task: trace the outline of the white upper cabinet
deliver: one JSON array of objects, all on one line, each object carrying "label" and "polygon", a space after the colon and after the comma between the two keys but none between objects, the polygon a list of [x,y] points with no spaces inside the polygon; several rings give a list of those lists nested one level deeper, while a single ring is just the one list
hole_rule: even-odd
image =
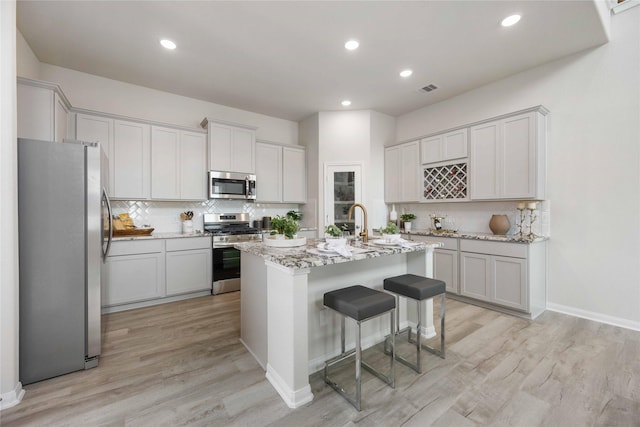
[{"label": "white upper cabinet", "polygon": [[277,145],[256,142],[256,157],[257,159],[255,167],[256,177],[256,189],[257,201],[262,202],[282,202],[282,147]]},{"label": "white upper cabinet", "polygon": [[206,138],[204,134],[157,126],[152,126],[151,137],[151,198],[155,199],[196,200],[206,200]]},{"label": "white upper cabinet", "polygon": [[468,144],[467,139],[468,129],[466,128],[437,135],[427,138],[421,140],[421,163],[424,164],[439,162],[456,159],[466,158],[468,150],[467,148]]},{"label": "white upper cabinet", "polygon": [[420,200],[420,168],[419,141],[414,141],[390,147],[385,149],[385,203],[416,202]]},{"label": "white upper cabinet", "polygon": [[17,133],[19,138],[25,138],[59,142],[68,137],[68,120],[70,104],[60,89],[57,85],[18,77],[17,90]]},{"label": "white upper cabinet", "polygon": [[284,146],[261,142],[256,142],[256,159],[257,201],[263,202],[286,203],[306,203],[306,153],[303,148]]},{"label": "white upper cabinet", "polygon": [[282,147],[283,185],[283,202],[288,203],[306,203],[306,153],[304,149],[291,147]]},{"label": "white upper cabinet", "polygon": [[513,199],[545,199],[545,169],[546,125],[545,118],[539,110],[500,119],[480,124],[470,128],[471,153],[470,160],[470,187],[472,200]]},{"label": "white upper cabinet", "polygon": [[130,199],[137,200],[150,198],[150,125],[146,124],[119,120],[114,120],[114,133],[113,158],[108,159],[113,165],[113,173],[114,185],[112,197],[118,199]]},{"label": "white upper cabinet", "polygon": [[207,199],[207,142],[206,134],[182,130],[180,134],[180,198],[187,200],[203,200]]},{"label": "white upper cabinet", "polygon": [[151,198],[158,199],[180,199],[180,134],[179,130],[164,127],[152,126],[151,131]]},{"label": "white upper cabinet", "polygon": [[[111,149],[113,147],[114,129],[114,120],[109,118],[93,115],[81,113],[77,113],[75,123],[76,127],[75,138],[82,141],[93,142],[99,143],[108,159],[112,158]],[[107,187],[109,194],[113,194],[113,163],[109,161],[108,182],[103,184]]]},{"label": "white upper cabinet", "polygon": [[209,144],[209,170],[237,172],[254,174],[255,172],[255,132],[256,128],[247,126],[238,125],[234,125],[222,122],[216,122],[209,119],[205,118],[201,124],[204,127],[208,128]]}]

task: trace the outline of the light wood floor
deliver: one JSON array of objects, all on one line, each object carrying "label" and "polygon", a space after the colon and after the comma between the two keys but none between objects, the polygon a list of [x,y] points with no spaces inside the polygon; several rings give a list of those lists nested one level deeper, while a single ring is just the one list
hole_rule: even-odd
[{"label": "light wood floor", "polygon": [[[364,371],[363,410],[359,412],[326,385],[317,373],[310,378],[315,400],[308,406],[294,410],[288,408],[267,381],[262,370],[239,342],[239,295],[235,292],[103,316],[103,353],[99,367],[26,386],[26,394],[21,404],[0,413],[0,425],[158,426],[191,425],[224,426],[346,426],[356,424],[366,426],[540,426],[640,426],[640,333],[550,312],[531,322],[451,300],[447,300],[447,359],[443,360],[429,354],[424,356],[424,374],[418,375],[402,365],[397,365],[397,386],[394,390]],[[374,347],[365,353],[371,360],[379,359],[379,349]]]}]

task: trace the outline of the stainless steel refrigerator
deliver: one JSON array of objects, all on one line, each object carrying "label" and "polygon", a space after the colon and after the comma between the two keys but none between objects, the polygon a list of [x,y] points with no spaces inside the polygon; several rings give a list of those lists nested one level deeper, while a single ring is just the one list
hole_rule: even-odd
[{"label": "stainless steel refrigerator", "polygon": [[55,142],[18,139],[19,289],[19,373],[21,384],[28,384],[75,371],[97,366],[101,348],[101,304],[100,299],[101,267],[110,243],[111,233],[111,213],[107,194],[102,184],[106,158],[99,144],[75,141]]}]

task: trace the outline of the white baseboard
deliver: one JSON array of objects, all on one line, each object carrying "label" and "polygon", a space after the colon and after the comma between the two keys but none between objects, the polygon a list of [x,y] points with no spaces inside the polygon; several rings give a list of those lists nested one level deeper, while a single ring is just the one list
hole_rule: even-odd
[{"label": "white baseboard", "polygon": [[290,408],[294,409],[310,403],[313,399],[314,396],[312,392],[309,384],[298,390],[292,390],[274,369],[268,364],[267,365],[266,377],[288,406]]},{"label": "white baseboard", "polygon": [[22,387],[21,383],[19,381],[12,391],[4,393],[0,396],[1,397],[0,404],[0,411],[14,406],[21,402],[22,398],[24,397],[25,391]]},{"label": "white baseboard", "polygon": [[547,302],[547,310],[569,315],[594,321],[615,326],[633,330],[640,331],[640,322],[637,322],[600,313],[588,311],[558,304]]}]

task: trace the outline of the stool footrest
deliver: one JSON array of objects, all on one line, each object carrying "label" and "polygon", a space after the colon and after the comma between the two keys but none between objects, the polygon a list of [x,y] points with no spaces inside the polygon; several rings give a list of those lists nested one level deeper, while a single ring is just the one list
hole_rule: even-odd
[{"label": "stool footrest", "polygon": [[[396,337],[397,337],[407,332],[407,341],[413,345],[417,345],[417,341],[411,337],[413,329],[409,326],[401,330],[396,333]],[[421,348],[444,359],[446,358],[442,349],[437,349],[421,342]]]}]

